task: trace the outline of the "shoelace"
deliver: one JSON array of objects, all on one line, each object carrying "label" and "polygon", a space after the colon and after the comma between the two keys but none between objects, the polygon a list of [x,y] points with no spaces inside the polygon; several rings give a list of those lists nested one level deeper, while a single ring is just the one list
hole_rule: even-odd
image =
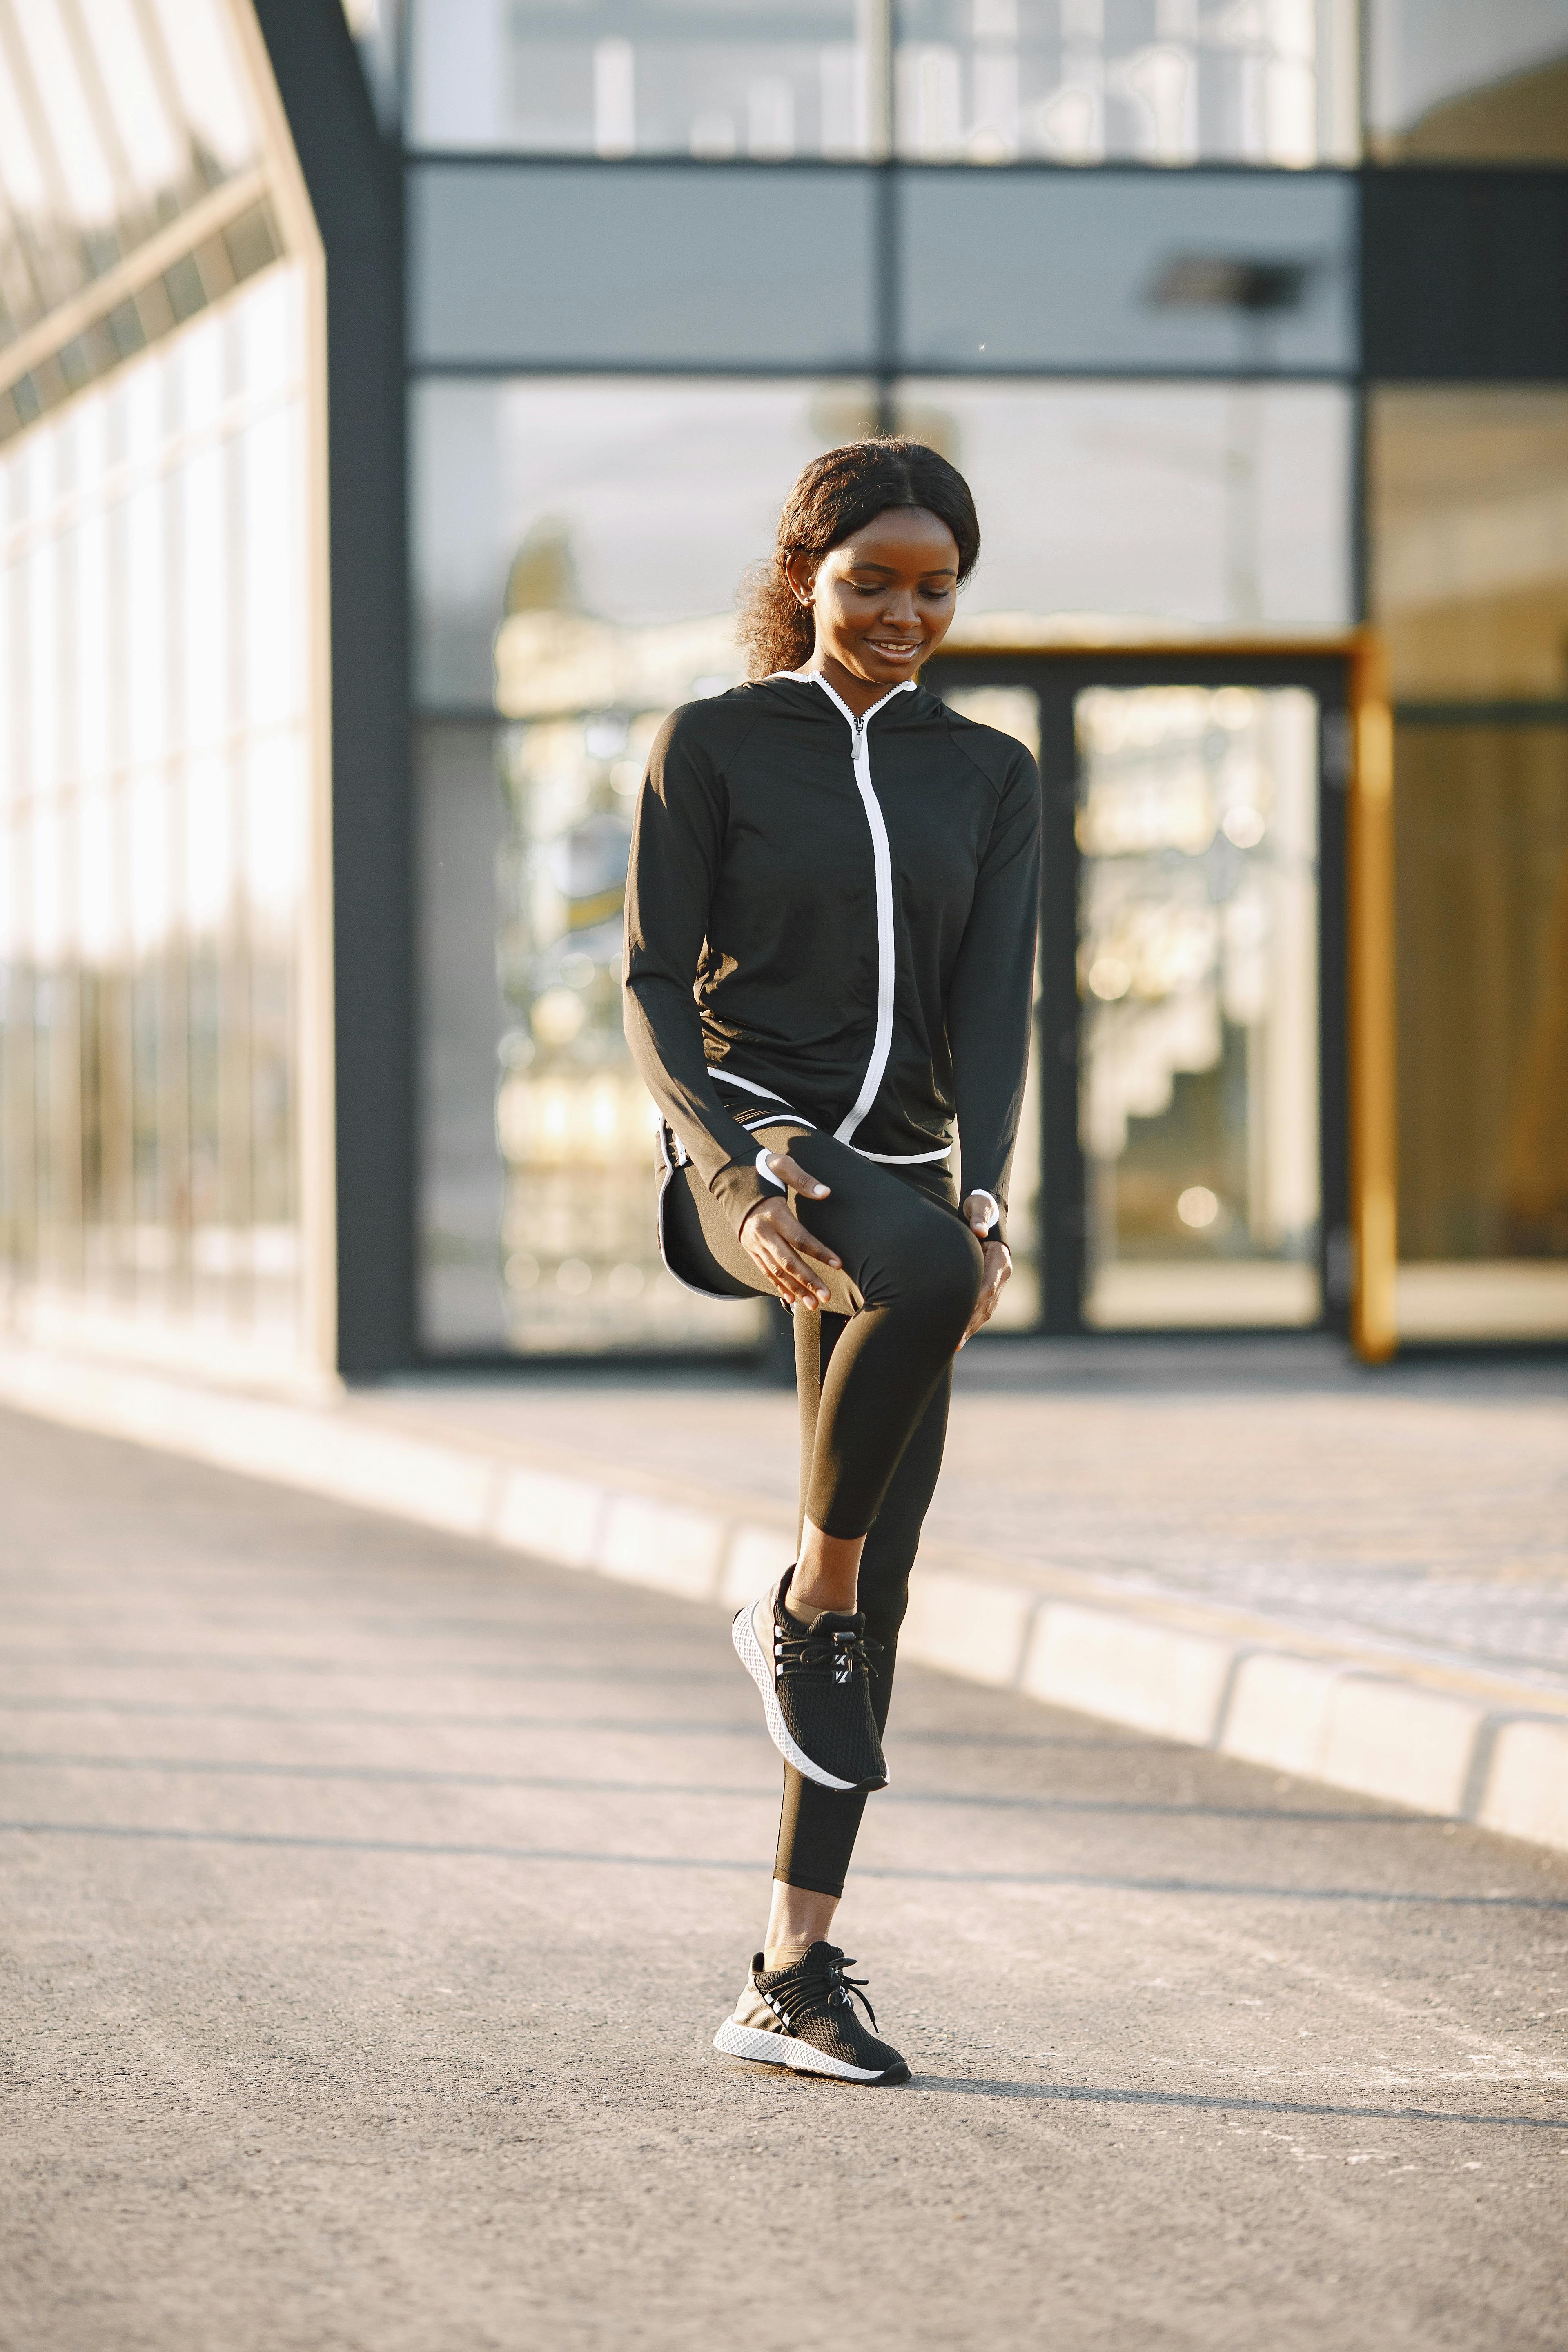
[{"label": "shoelace", "polygon": [[775,1990],[772,2002],[786,2029],[793,2030],[795,2021],[824,1997],[826,2004],[852,2007],[854,2000],[858,1998],[874,2028],[878,2022],[866,1989],[868,1980],[849,1979],[845,1970],[857,1964],[853,1957],[841,1955],[820,1971],[795,1980],[786,1988]]},{"label": "shoelace", "polygon": [[836,1684],[847,1684],[860,1666],[870,1675],[879,1673],[871,1661],[871,1652],[880,1654],[883,1644],[844,1628],[828,1634],[781,1634],[775,1622],[774,1644],[777,1671],[782,1674],[828,1672]]}]

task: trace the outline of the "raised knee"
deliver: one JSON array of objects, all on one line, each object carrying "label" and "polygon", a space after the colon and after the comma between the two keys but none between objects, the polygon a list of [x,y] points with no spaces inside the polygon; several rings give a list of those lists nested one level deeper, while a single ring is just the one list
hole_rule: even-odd
[{"label": "raised knee", "polygon": [[929,1225],[908,1236],[898,1253],[898,1286],[904,1302],[921,1319],[956,1323],[961,1328],[973,1310],[983,1276],[983,1254],[967,1228],[947,1218],[933,1218]]}]

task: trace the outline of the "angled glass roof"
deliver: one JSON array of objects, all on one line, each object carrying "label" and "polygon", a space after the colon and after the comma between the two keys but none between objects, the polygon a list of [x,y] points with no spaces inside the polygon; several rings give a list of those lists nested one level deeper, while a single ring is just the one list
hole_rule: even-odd
[{"label": "angled glass roof", "polygon": [[282,242],[264,194],[259,123],[223,0],[0,0],[0,440],[7,437],[82,385],[109,371],[278,256]]}]

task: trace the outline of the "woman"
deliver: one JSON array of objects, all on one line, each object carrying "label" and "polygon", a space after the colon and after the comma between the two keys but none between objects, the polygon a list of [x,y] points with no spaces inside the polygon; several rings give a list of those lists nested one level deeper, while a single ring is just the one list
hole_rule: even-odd
[{"label": "woman", "polygon": [[[991,1317],[1008,1273],[1005,1188],[1026,1063],[1037,893],[1038,789],[1033,761],[1016,740],[954,714],[916,682],[979,555],[979,526],[964,479],[931,448],[889,438],[828,451],[799,476],[743,620],[754,683],[678,709],[657,740],[638,804],[627,897],[626,1035],[662,1117],[661,1240],[668,1265],[690,1286],[724,1297],[774,1294],[794,1311],[802,1440],[798,1557],[734,1622],[733,1636],[786,1768],[771,1916],[738,2009],[716,2037],[720,2050],[855,2083],[900,2083],[909,2067],[858,2016],[843,1952],[827,1939],[868,1794],[888,1781],[880,1744],[911,1566],[941,1463],[954,1351]],[[963,1143],[962,1198],[951,1170],[955,1117]]]}]

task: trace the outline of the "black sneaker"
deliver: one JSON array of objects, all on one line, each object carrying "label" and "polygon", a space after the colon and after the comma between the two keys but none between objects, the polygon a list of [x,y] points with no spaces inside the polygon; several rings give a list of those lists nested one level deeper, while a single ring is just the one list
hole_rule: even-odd
[{"label": "black sneaker", "polygon": [[[887,1786],[888,1775],[869,1695],[870,1653],[881,1647],[865,1638],[863,1613],[822,1612],[805,1625],[789,1615],[783,1601],[794,1566],[765,1594],[736,1614],[732,1627],[732,1645],[762,1694],[768,1732],[785,1760],[806,1777],[831,1790],[868,1792]],[[771,1621],[772,1643],[766,1650],[755,1621],[761,1612]]]},{"label": "black sneaker", "polygon": [[759,1952],[734,2012],[720,2028],[712,2046],[724,2054],[783,2066],[792,2071],[866,2084],[889,2085],[909,2081],[910,2069],[899,2053],[869,2032],[853,2006],[858,1997],[875,2026],[876,2019],[860,1980],[848,1979],[844,1970],[853,1964],[838,1948],[819,1940],[789,1967],[767,1972]]}]

